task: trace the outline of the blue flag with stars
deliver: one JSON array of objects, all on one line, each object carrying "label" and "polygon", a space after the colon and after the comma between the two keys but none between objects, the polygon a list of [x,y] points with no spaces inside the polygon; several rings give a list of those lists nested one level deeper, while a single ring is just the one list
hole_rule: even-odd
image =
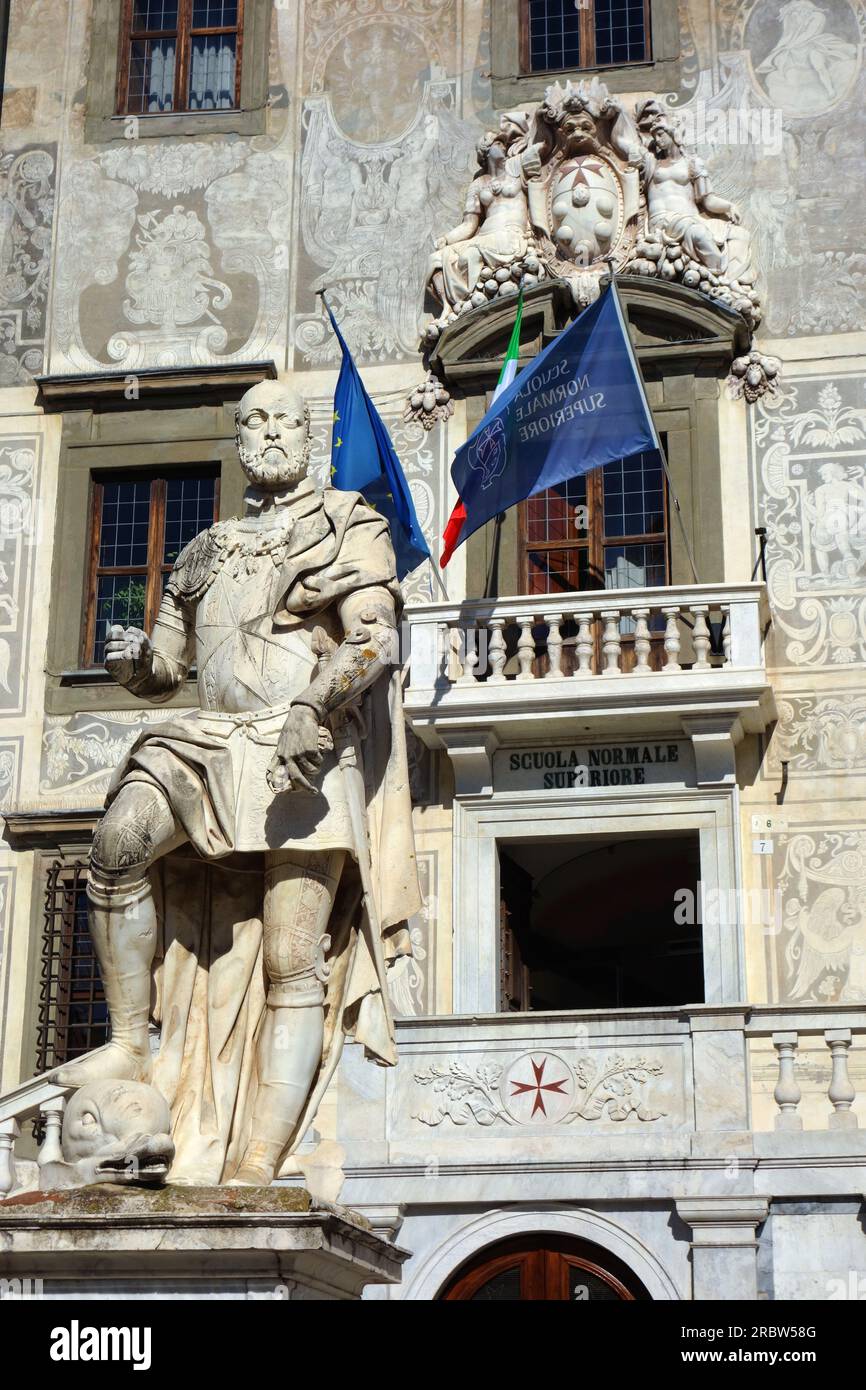
[{"label": "blue flag with stars", "polygon": [[399,580],[430,556],[429,548],[419,525],[407,482],[389,435],[366,389],[332,312],[323,295],[323,301],[342,351],[342,363],[335,394],[332,434],[332,485],[341,490],[355,490],[389,521],[398,577]]}]

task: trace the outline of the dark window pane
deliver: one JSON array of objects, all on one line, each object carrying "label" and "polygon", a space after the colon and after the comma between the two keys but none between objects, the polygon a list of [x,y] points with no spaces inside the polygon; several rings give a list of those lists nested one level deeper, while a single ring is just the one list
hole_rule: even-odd
[{"label": "dark window pane", "polygon": [[132,20],[133,31],[158,32],[176,30],[178,9],[177,0],[134,0]]},{"label": "dark window pane", "polygon": [[192,29],[203,28],[211,28],[230,27],[237,24],[237,0],[194,0],[192,20]]},{"label": "dark window pane", "polygon": [[520,1289],[520,1269],[518,1265],[510,1269],[497,1273],[480,1286],[472,1296],[471,1301],[519,1301],[521,1296]]},{"label": "dark window pane", "polygon": [[645,28],[643,4],[632,3],[628,0],[595,0],[595,24],[596,62],[599,66],[612,65],[645,60],[649,56]]},{"label": "dark window pane", "polygon": [[133,568],[147,564],[151,483],[147,480],[141,482],[103,484],[102,517],[100,536],[99,567]]},{"label": "dark window pane", "polygon": [[193,36],[191,43],[188,106],[189,110],[209,110],[231,108],[235,107],[236,34],[227,35]]},{"label": "dark window pane", "polygon": [[577,515],[576,508],[585,509],[587,496],[585,475],[581,475],[535,496],[527,501],[527,539],[531,543],[560,540],[564,541],[582,538],[586,535],[586,515],[584,509]]},{"label": "dark window pane", "polygon": [[131,44],[127,110],[132,113],[143,114],[164,112],[173,110],[173,97],[175,66],[175,49],[176,41],[172,38],[133,40]]},{"label": "dark window pane", "polygon": [[611,463],[603,469],[604,521],[604,535],[611,537],[646,534],[664,531],[663,492],[661,465],[654,454],[642,454],[636,459]]},{"label": "dark window pane", "polygon": [[182,549],[193,537],[213,523],[214,515],[215,479],[211,477],[195,478],[169,478],[166,489],[165,537],[163,559],[163,564],[173,564]]},{"label": "dark window pane", "polygon": [[569,1300],[580,1302],[585,1301],[620,1301],[620,1295],[603,1279],[588,1270],[572,1265],[568,1271]]},{"label": "dark window pane", "polygon": [[529,64],[531,72],[580,66],[579,25],[579,11],[576,0],[528,0],[529,26]]}]

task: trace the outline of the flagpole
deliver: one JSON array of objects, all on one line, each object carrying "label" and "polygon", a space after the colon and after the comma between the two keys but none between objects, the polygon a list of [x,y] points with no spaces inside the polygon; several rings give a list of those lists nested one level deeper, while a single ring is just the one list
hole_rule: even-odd
[{"label": "flagpole", "polygon": [[[653,420],[653,427],[660,459],[681,531],[684,546],[695,583],[700,584],[692,548],[686,529],[679,500],[674,486],[664,448]],[[610,284],[623,326],[625,338],[643,395],[648,417],[653,419],[648,400],[645,381],[640,363],[632,345],[627,322],[619,295],[613,255],[608,255],[603,258],[607,262],[610,278]]]},{"label": "flagpole", "polygon": [[446,602],[450,602],[450,597],[447,589],[433,559],[432,555],[428,554],[427,558],[434,576],[441,590]]}]

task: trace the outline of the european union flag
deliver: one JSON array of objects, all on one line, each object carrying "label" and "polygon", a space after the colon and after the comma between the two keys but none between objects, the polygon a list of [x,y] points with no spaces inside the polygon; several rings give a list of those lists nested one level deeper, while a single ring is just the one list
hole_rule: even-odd
[{"label": "european union flag", "polygon": [[364,386],[357,368],[332,312],[323,295],[323,300],[342,352],[342,363],[335,394],[332,434],[332,485],[338,489],[359,491],[368,503],[388,519],[397,566],[397,578],[401,579],[431,555],[418,522],[408,485],[389,435]]},{"label": "european union flag", "polygon": [[460,542],[497,515],[522,500],[566,480],[622,458],[651,451],[662,453],[614,284],[542,351],[495,401],[471,436],[457,452],[450,472],[466,512]]}]

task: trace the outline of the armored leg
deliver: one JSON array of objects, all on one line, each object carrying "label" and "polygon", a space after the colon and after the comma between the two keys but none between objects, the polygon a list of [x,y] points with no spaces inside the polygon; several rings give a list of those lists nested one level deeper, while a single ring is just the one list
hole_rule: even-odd
[{"label": "armored leg", "polygon": [[87,890],[90,932],[99,964],[111,1022],[111,1042],[90,1056],[61,1067],[55,1075],[61,1084],[78,1086],[101,1079],[128,1079],[150,1081],[151,1061],[148,1038],[152,964],[156,942],[157,922],[147,869],[155,860],[184,841],[165,798],[156,788],[134,783],[124,786],[96,829],[92,848]]},{"label": "armored leg", "polygon": [[268,982],[267,1009],[258,1044],[259,1081],[249,1142],[244,1157],[231,1185],[269,1186],[305,1103],[323,1051],[325,957],[329,944],[327,930],[344,858],[343,850],[316,854],[293,851],[276,851],[269,855],[265,878],[264,913],[264,961]]}]

